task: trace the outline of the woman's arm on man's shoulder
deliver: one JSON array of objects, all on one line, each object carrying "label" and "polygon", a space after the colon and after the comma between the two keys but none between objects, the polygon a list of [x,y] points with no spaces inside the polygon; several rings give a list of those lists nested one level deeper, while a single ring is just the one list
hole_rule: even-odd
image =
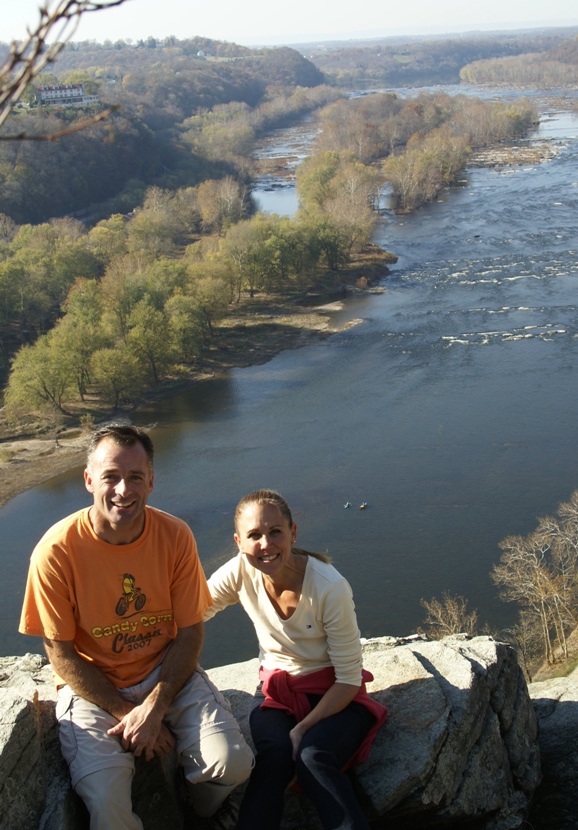
[{"label": "woman's arm on man's shoulder", "polygon": [[218,612],[229,606],[233,605],[239,602],[239,595],[242,585],[241,563],[238,556],[228,561],[210,576],[207,581],[213,603],[206,611],[204,615],[204,622],[215,616]]}]

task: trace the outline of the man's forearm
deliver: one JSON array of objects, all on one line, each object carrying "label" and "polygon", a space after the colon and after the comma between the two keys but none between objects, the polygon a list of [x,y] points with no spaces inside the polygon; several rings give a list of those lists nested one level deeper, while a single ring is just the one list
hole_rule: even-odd
[{"label": "man's forearm", "polygon": [[143,754],[148,761],[155,753],[159,754],[159,740],[166,728],[163,723],[166,712],[173,700],[196,668],[203,637],[203,623],[179,630],[175,639],[164,657],[158,681],[143,701],[122,718],[119,724],[107,731],[109,735],[118,736],[124,749],[131,750],[138,756]]},{"label": "man's forearm", "polygon": [[120,720],[133,708],[133,704],[123,698],[119,692],[99,668],[79,655],[71,642],[64,642],[45,639],[44,643],[47,656],[55,673],[79,696],[94,703]]},{"label": "man's forearm", "polygon": [[179,630],[177,636],[168,650],[163,660],[158,682],[148,695],[146,700],[164,714],[169,706],[197,667],[203,641],[204,628],[202,622]]},{"label": "man's forearm", "polygon": [[[120,720],[135,707],[125,699],[99,668],[79,655],[76,651],[72,642],[53,641],[45,639],[44,643],[48,658],[56,674],[80,696],[95,703]],[[196,668],[203,641],[203,623],[178,630],[176,638],[164,657],[158,682],[147,697],[148,704],[161,711],[162,715]]]}]

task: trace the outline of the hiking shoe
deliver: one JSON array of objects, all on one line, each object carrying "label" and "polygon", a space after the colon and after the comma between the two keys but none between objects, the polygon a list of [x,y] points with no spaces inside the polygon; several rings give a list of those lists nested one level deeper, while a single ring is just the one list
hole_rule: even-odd
[{"label": "hiking shoe", "polygon": [[208,828],[212,830],[235,830],[238,818],[238,808],[228,797],[215,814],[206,819]]},{"label": "hiking shoe", "polygon": [[194,810],[188,810],[185,820],[185,827],[188,830],[235,830],[238,818],[238,808],[228,798],[211,817],[199,817]]}]

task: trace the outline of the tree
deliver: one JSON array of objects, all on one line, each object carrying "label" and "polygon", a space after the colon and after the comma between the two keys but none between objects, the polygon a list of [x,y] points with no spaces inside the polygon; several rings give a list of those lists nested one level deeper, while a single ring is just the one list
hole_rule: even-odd
[{"label": "tree", "polygon": [[403,210],[411,210],[435,198],[441,189],[452,183],[466,162],[469,152],[466,136],[456,136],[448,127],[435,129],[424,138],[417,134],[408,141],[406,152],[402,155],[390,155],[383,164],[384,176],[391,184],[399,207]]},{"label": "tree", "polygon": [[332,151],[318,154],[307,159],[298,167],[297,186],[301,212],[322,224],[327,221],[333,230],[338,232],[343,250],[336,258],[329,249],[328,261],[330,270],[336,270],[340,263],[342,252],[347,260],[355,248],[360,248],[370,240],[377,218],[372,208],[377,201],[382,180],[375,170],[359,162],[351,152],[336,153]]},{"label": "tree", "polygon": [[63,414],[69,414],[63,405],[74,396],[76,381],[74,366],[70,356],[51,333],[38,339],[35,344],[22,347],[14,358],[5,397],[6,408],[9,418],[20,418],[34,414],[46,414],[56,410]]},{"label": "tree", "polygon": [[85,92],[88,95],[97,95],[101,86],[100,82],[96,80],[86,71],[78,69],[79,70],[71,70],[63,76],[61,82],[65,84],[82,84]]},{"label": "tree", "polygon": [[[192,288],[192,295],[196,304],[201,328],[205,340],[215,337],[214,324],[224,316],[231,300],[231,289],[230,282],[224,274],[218,276],[213,268],[212,274],[197,273]],[[216,272],[226,270],[222,265]]]},{"label": "tree", "polygon": [[[6,330],[11,329],[25,335],[32,322],[29,312],[30,303],[35,290],[29,291],[29,281],[27,272],[22,264],[10,259],[0,264],[0,325]],[[43,302],[43,312],[47,311],[45,306]]]},{"label": "tree", "polygon": [[306,290],[314,284],[316,272],[321,254],[321,249],[317,235],[315,222],[306,216],[299,216],[296,222],[286,217],[280,217],[277,226],[277,235],[282,238],[284,242],[287,267],[296,286],[301,290]]},{"label": "tree", "polygon": [[168,210],[162,210],[142,209],[137,212],[130,222],[127,229],[127,247],[130,252],[142,254],[153,260],[161,256],[167,256],[174,253],[176,229],[174,219]]},{"label": "tree", "polygon": [[264,244],[270,232],[269,217],[259,213],[254,219],[240,221],[229,228],[223,241],[222,249],[225,256],[231,263],[236,279],[239,297],[243,289],[248,290],[251,298],[259,291],[263,290],[272,265],[265,254]]},{"label": "tree", "polygon": [[3,309],[12,316],[6,322],[18,328],[23,339],[31,339],[35,335],[45,332],[50,324],[51,313],[56,310],[49,292],[50,280],[50,258],[31,252],[23,252],[0,265],[0,284],[3,288],[8,300]]},{"label": "tree", "polygon": [[112,260],[106,270],[105,276],[100,282],[104,325],[110,330],[113,337],[125,338],[128,332],[128,317],[135,306],[146,294],[146,270],[147,262],[134,254],[123,257],[118,257]]},{"label": "tree", "polygon": [[108,403],[116,409],[122,403],[129,403],[134,402],[146,387],[142,363],[126,346],[100,348],[92,355],[90,363],[90,370],[93,382]]},{"label": "tree", "polygon": [[344,158],[341,163],[334,179],[334,193],[323,205],[324,211],[336,228],[340,230],[346,243],[349,255],[355,249],[367,244],[370,240],[376,225],[377,216],[373,208],[377,202],[382,181],[376,171],[352,159]]},{"label": "tree", "polygon": [[[0,67],[0,127],[10,115],[13,106],[21,99],[26,89],[48,64],[54,61],[76,30],[81,16],[85,13],[122,5],[126,0],[57,0],[56,5],[48,0],[43,7],[39,8],[40,18],[35,29],[29,31],[27,38],[21,43],[12,43],[7,57]],[[23,138],[27,136],[20,135],[12,137]],[[51,45],[47,45],[49,40],[53,41]]]},{"label": "tree", "polygon": [[5,323],[18,326],[21,340],[31,339],[32,335],[46,332],[60,316],[60,309],[76,277],[94,278],[101,274],[101,265],[95,256],[86,246],[86,235],[82,225],[73,220],[55,220],[38,226],[26,225],[20,227],[8,249],[6,261],[0,264],[0,290],[7,298],[3,309],[11,315]]},{"label": "tree", "polygon": [[576,533],[576,506],[578,502],[578,495],[574,494],[571,501],[559,508],[561,521],[550,517],[540,519],[536,530],[524,537],[518,536],[507,537],[499,545],[503,551],[499,565],[495,565],[490,576],[501,589],[501,595],[504,600],[518,602],[526,612],[532,616],[540,628],[544,654],[548,663],[556,662],[556,645],[560,648],[564,656],[568,656],[567,631],[575,625],[578,600],[578,537]]},{"label": "tree", "polygon": [[129,330],[126,339],[127,348],[143,365],[147,365],[154,383],[158,383],[162,374],[171,366],[174,360],[174,353],[170,337],[167,330],[167,319],[165,313],[151,306],[144,298],[135,306],[128,319]]},{"label": "tree", "polygon": [[107,345],[107,337],[101,325],[101,307],[98,283],[94,280],[78,278],[63,305],[65,315],[53,330],[54,341],[59,344],[60,349],[68,354],[74,368],[77,388],[81,400],[83,400],[88,386],[91,382],[90,363],[93,353],[98,349]]},{"label": "tree", "polygon": [[161,311],[170,297],[177,292],[186,291],[189,284],[189,270],[186,263],[181,259],[159,259],[146,266],[142,279],[144,294],[150,304]]},{"label": "tree", "polygon": [[151,259],[174,254],[178,243],[187,242],[196,230],[198,223],[196,192],[193,188],[184,188],[174,192],[157,187],[149,187],[146,192],[142,208],[136,209],[126,228],[127,247],[131,251],[147,254]]},{"label": "tree", "polygon": [[316,223],[315,232],[320,251],[325,258],[328,270],[335,272],[348,261],[347,250],[348,246],[343,234],[329,219],[324,219]]},{"label": "tree", "polygon": [[14,221],[8,216],[0,212],[0,245],[10,243],[13,239],[17,232],[18,227]]},{"label": "tree", "polygon": [[491,573],[492,579],[501,589],[501,596],[506,601],[515,601],[531,612],[535,619],[539,621],[542,636],[544,653],[549,664],[554,662],[554,652],[550,627],[549,598],[551,591],[551,575],[547,565],[548,541],[535,532],[526,537],[514,536],[507,537],[500,543],[500,547],[504,552],[500,558],[500,565],[495,565]]},{"label": "tree", "polygon": [[334,180],[340,165],[341,158],[339,153],[333,151],[316,154],[305,159],[298,167],[296,185],[300,206],[310,214],[323,208],[324,203],[334,195]]},{"label": "tree", "polygon": [[175,359],[193,364],[201,356],[204,338],[203,325],[200,315],[197,300],[193,297],[180,294],[176,294],[167,303],[165,308],[175,349]]},{"label": "tree", "polygon": [[541,633],[535,617],[530,610],[520,610],[517,623],[511,628],[500,631],[500,637],[509,642],[516,648],[519,661],[529,682],[532,680],[532,667],[543,662],[543,643]]},{"label": "tree", "polygon": [[203,225],[206,230],[220,232],[241,219],[246,213],[246,206],[247,194],[246,187],[231,176],[227,176],[220,180],[207,180],[201,183],[197,190],[197,202]]},{"label": "tree", "polygon": [[126,219],[120,214],[114,214],[107,219],[101,221],[90,230],[88,234],[88,244],[90,248],[102,263],[106,266],[114,257],[123,255],[127,252],[126,241],[127,234],[126,229]]},{"label": "tree", "polygon": [[467,606],[467,600],[460,596],[453,596],[444,591],[441,600],[434,598],[429,602],[424,599],[420,600],[421,605],[428,611],[425,623],[428,627],[427,634],[433,639],[440,639],[453,634],[464,633],[473,637],[477,633],[478,615],[476,610],[468,611]]}]

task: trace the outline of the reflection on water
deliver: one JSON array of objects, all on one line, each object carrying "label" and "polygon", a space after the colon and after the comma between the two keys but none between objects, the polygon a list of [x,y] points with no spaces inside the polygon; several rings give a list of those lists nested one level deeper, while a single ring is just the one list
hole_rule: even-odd
[{"label": "reflection on water", "polygon": [[296,172],[297,167],[309,154],[314,139],[320,131],[320,126],[311,124],[311,120],[308,116],[299,124],[290,128],[283,128],[275,130],[257,143],[254,156],[258,159],[274,161],[284,172],[281,178],[276,173],[258,176],[252,195],[259,211],[292,217],[298,208],[298,203],[295,186]]},{"label": "reflection on water", "polygon": [[[468,187],[450,192],[440,201],[406,217],[385,216],[377,240],[400,257],[381,295],[359,295],[347,301],[338,319],[362,318],[364,323],[317,345],[283,353],[265,365],[235,370],[138,414],[142,423],[159,422],[153,433],[157,449],[155,504],[186,519],[194,529],[208,574],[232,553],[233,511],[239,497],[255,487],[270,486],[284,492],[295,511],[301,545],[329,551],[338,567],[352,582],[363,636],[410,633],[424,620],[420,600],[448,591],[467,596],[482,618],[498,628],[513,621],[515,608],[499,602],[488,572],[499,556],[498,543],[505,535],[530,532],[537,516],[549,513],[576,488],[578,403],[576,371],[578,316],[576,312],[578,161],[575,120],[567,133],[550,121],[548,130],[563,143],[559,155],[546,165],[516,170],[511,176],[500,170],[469,170]],[[31,641],[14,634],[29,551],[46,526],[88,501],[79,470],[16,498],[0,511],[4,544],[3,654],[31,650]],[[209,623],[203,660],[208,666],[256,656],[253,634],[237,608]]]},{"label": "reflection on water", "polygon": [[282,216],[293,216],[298,208],[298,202],[295,187],[270,188],[265,189],[260,189],[253,192],[253,198],[256,204],[258,210],[269,213],[275,213]]}]

